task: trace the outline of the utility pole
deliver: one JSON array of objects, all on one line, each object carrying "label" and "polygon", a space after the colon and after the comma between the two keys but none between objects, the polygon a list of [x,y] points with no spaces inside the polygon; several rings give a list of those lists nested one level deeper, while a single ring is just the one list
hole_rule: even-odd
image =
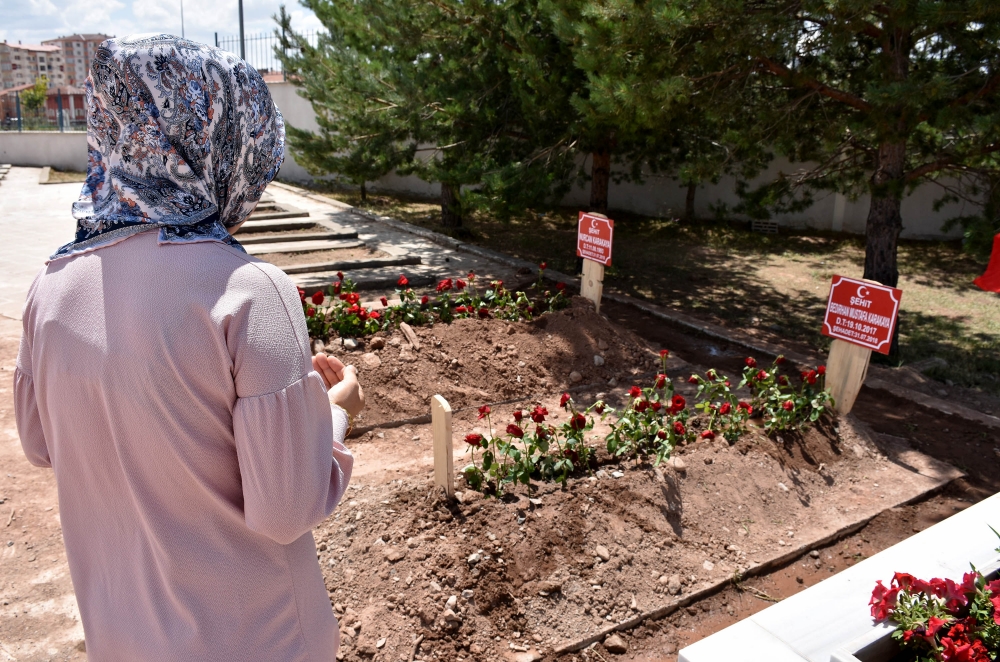
[{"label": "utility pole", "polygon": [[245,60],[245,48],[244,25],[243,0],[238,0],[239,16],[240,51],[240,58]]},{"label": "utility pole", "polygon": [[183,4],[183,0],[180,0],[180,14],[182,31],[182,38],[185,38],[184,19]]},{"label": "utility pole", "polygon": [[18,132],[22,132],[22,121],[21,104],[18,90],[15,93],[15,103],[16,107],[17,119]]}]

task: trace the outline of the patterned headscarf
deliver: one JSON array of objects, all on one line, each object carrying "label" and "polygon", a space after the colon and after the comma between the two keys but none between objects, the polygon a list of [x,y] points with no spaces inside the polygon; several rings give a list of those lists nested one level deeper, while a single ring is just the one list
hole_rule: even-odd
[{"label": "patterned headscarf", "polygon": [[85,85],[88,108],[88,172],[80,198],[72,207],[77,223],[76,239],[57,250],[52,260],[104,247],[141,232],[159,228],[159,243],[218,241],[239,247],[226,230],[247,219],[283,161],[284,123],[260,74],[240,58],[221,50],[169,35],[143,35],[107,40],[99,47]]}]

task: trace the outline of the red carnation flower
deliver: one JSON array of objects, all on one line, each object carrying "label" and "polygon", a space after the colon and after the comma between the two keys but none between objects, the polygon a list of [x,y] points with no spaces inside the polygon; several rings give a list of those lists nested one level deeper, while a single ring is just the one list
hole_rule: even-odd
[{"label": "red carnation flower", "polygon": [[401,287],[405,287],[409,285],[409,280],[405,275],[401,274],[397,281],[397,286]]},{"label": "red carnation flower", "polygon": [[669,357],[670,352],[666,349],[662,349],[659,351],[659,355],[661,359],[665,359]]},{"label": "red carnation flower", "polygon": [[322,291],[317,291],[310,297],[312,302],[316,305],[320,305],[324,302],[325,297]]},{"label": "red carnation flower", "polygon": [[744,360],[747,367],[753,368],[757,367],[757,360],[752,357],[748,357]]},{"label": "red carnation flower", "polygon": [[633,385],[629,390],[629,394],[631,398],[638,398],[642,396],[642,391],[640,387]]},{"label": "red carnation flower", "polygon": [[472,446],[481,447],[483,439],[482,435],[474,433],[471,433],[465,436],[465,442]]},{"label": "red carnation flower", "polygon": [[521,410],[517,410],[513,413],[513,418],[518,422],[522,421],[523,415],[523,411]]},{"label": "red carnation flower", "polygon": [[781,406],[786,411],[792,411],[794,408],[794,403],[792,400],[788,400],[784,402],[783,402]]},{"label": "red carnation flower", "polygon": [[720,405],[719,410],[720,414],[725,415],[729,414],[732,408],[730,402],[725,402]]},{"label": "red carnation flower", "polygon": [[714,439],[716,435],[715,435],[714,431],[710,430],[706,430],[700,433],[700,437],[706,440],[710,440]]},{"label": "red carnation flower", "polygon": [[421,305],[427,305],[429,301],[429,297],[425,294],[421,299],[420,301]]},{"label": "red carnation flower", "polygon": [[306,312],[306,316],[309,317],[313,317],[316,313],[316,312],[315,308],[311,307],[311,306],[307,308]]},{"label": "red carnation flower", "polygon": [[560,407],[566,408],[567,403],[571,402],[571,397],[568,392],[564,392],[560,399]]},{"label": "red carnation flower", "polygon": [[546,408],[540,406],[536,406],[530,415],[532,420],[536,423],[541,423],[546,419],[544,418],[549,414]]},{"label": "red carnation flower", "polygon": [[570,426],[573,430],[578,431],[585,429],[587,423],[586,419],[584,415],[578,413],[571,417]]},{"label": "red carnation flower", "polygon": [[511,435],[518,438],[523,438],[524,431],[517,425],[513,423],[507,425],[506,432]]},{"label": "red carnation flower", "polygon": [[369,312],[369,318],[373,319],[378,320],[381,316],[379,312],[374,310]]},{"label": "red carnation flower", "polygon": [[486,319],[490,317],[490,315],[489,311],[486,307],[482,307],[478,309],[478,314],[481,319]]},{"label": "red carnation flower", "polygon": [[675,421],[673,424],[673,427],[675,434],[682,436],[686,435],[686,430],[683,424],[679,421]]},{"label": "red carnation flower", "polygon": [[663,374],[659,374],[656,376],[655,387],[661,389],[665,387],[667,379],[667,375]]},{"label": "red carnation flower", "polygon": [[671,408],[678,411],[683,410],[686,406],[686,401],[684,397],[676,393],[671,399]]},{"label": "red carnation flower", "polygon": [[478,419],[481,420],[487,416],[491,413],[491,409],[489,405],[482,405],[478,410]]},{"label": "red carnation flower", "polygon": [[388,301],[387,297],[383,296],[380,299],[380,301],[383,306],[384,307],[388,307]]},{"label": "red carnation flower", "polygon": [[346,295],[346,301],[350,304],[357,304],[360,300],[360,295],[355,292],[351,292]]}]

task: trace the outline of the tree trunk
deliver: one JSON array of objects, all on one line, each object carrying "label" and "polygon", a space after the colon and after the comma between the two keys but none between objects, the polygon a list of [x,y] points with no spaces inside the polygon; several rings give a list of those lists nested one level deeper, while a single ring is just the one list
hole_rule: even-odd
[{"label": "tree trunk", "polygon": [[608,208],[608,192],[610,176],[611,156],[610,150],[604,149],[593,152],[592,159],[590,210],[595,212],[606,213]]},{"label": "tree trunk", "polygon": [[688,182],[685,204],[685,220],[689,221],[693,221],[695,216],[695,198],[697,186],[697,182]]},{"label": "tree trunk", "polygon": [[363,180],[360,185],[360,198],[362,203],[366,202],[367,198],[366,185]]},{"label": "tree trunk", "polygon": [[441,182],[441,222],[442,226],[450,228],[457,228],[462,227],[462,213],[460,200],[458,195],[459,191],[459,187]]},{"label": "tree trunk", "polygon": [[[897,247],[899,235],[902,229],[901,206],[906,150],[905,140],[880,144],[876,168],[871,180],[871,203],[866,225],[866,244],[864,277],[896,288],[898,281]],[[890,349],[890,358],[899,358],[898,338],[899,326],[898,321]]]}]

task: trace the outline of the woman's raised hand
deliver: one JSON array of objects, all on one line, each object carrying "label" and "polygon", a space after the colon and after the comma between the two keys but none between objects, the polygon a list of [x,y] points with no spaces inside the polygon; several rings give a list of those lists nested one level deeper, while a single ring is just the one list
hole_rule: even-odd
[{"label": "woman's raised hand", "polygon": [[357,378],[356,368],[352,365],[345,366],[338,358],[319,353],[312,357],[313,367],[322,377],[327,387],[330,402],[341,407],[352,416],[357,416],[363,409],[365,405],[365,400],[363,392]]},{"label": "woman's raised hand", "polygon": [[341,381],[344,376],[343,372],[345,367],[343,363],[335,357],[329,356],[324,353],[318,353],[312,357],[312,361],[313,369],[321,375],[328,390]]}]

